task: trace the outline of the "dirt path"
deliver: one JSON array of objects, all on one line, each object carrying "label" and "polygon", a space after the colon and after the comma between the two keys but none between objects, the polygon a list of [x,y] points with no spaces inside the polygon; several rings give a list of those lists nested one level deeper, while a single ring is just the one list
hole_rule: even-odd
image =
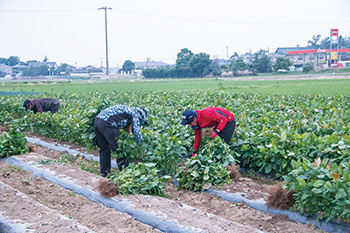
[{"label": "dirt path", "polygon": [[[112,199],[125,201],[135,209],[155,214],[159,217],[163,217],[168,221],[176,221],[185,229],[189,229],[199,232],[203,231],[212,232],[252,232],[259,230],[266,232],[323,232],[310,224],[303,224],[292,221],[283,215],[272,215],[250,208],[244,203],[233,203],[222,199],[212,194],[197,193],[184,190],[177,190],[176,186],[168,184],[167,189],[168,199],[157,197],[137,195],[128,197],[118,196]],[[94,202],[79,194],[36,176],[29,172],[24,171],[6,163],[0,161],[0,181],[26,195],[45,206],[62,215],[66,216],[93,231],[100,232],[159,232],[159,230],[138,221],[127,214]],[[78,157],[71,157],[63,152],[59,152],[36,145],[34,147],[35,152],[16,157],[26,163],[53,171],[59,177],[68,177],[78,185],[96,190],[96,186],[100,178],[98,164],[87,161]],[[256,181],[246,178],[241,178],[240,182],[236,182],[221,189],[234,192],[245,192],[247,197],[254,199],[267,199],[267,192],[270,186],[260,181]],[[50,224],[42,226],[41,232],[53,232],[43,230],[49,228]],[[20,210],[27,207],[24,203],[15,206]],[[81,170],[82,164],[89,172]],[[65,163],[57,163],[57,160]]]},{"label": "dirt path", "polygon": [[[58,211],[62,211],[62,214],[68,215],[97,232],[120,232],[120,229],[125,228],[130,232],[139,232],[138,227],[142,231],[155,230],[148,226],[145,226],[134,220],[125,226],[125,220],[121,222],[120,214],[114,208],[109,208],[110,213],[100,207],[107,208],[90,201],[94,200],[93,191],[97,192],[97,187],[100,176],[82,170],[66,164],[58,164],[54,163],[50,164],[42,163],[42,161],[48,161],[47,157],[34,153],[30,153],[25,155],[17,156],[13,159],[23,162],[31,167],[40,168],[39,174],[45,174],[49,173],[55,176],[55,180],[64,185],[73,182],[77,190],[69,191],[63,195],[61,193],[67,191],[50,182],[43,180],[39,183],[37,178],[28,172],[21,176],[6,172],[0,180],[11,186],[32,197],[36,201],[46,205],[50,208]],[[123,209],[129,213],[148,213],[157,221],[157,225],[164,223],[171,225],[178,224],[176,229],[183,229],[184,232],[259,232],[252,227],[243,225],[227,219],[214,215],[212,215],[204,211],[170,199],[150,196],[136,195],[118,196],[107,201],[114,202],[118,205],[122,205],[121,210]],[[86,193],[89,200],[77,194],[79,189]],[[18,203],[17,207],[19,211],[27,206]],[[50,176],[44,176],[50,181]],[[23,179],[27,180],[23,185]],[[76,199],[82,199],[82,201],[77,201]],[[1,166],[6,168],[6,164]],[[118,218],[119,222],[114,218]]]}]

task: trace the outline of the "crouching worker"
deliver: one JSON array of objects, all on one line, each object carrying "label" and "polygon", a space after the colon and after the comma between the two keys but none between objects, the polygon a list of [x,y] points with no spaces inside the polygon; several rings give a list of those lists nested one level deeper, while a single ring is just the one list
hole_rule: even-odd
[{"label": "crouching worker", "polygon": [[[99,113],[95,119],[94,124],[94,129],[98,145],[100,149],[100,171],[102,176],[106,177],[109,172],[110,174],[111,166],[111,151],[114,152],[117,150],[118,146],[116,139],[120,134],[120,129],[126,130],[131,127],[132,132],[135,136],[136,140],[140,145],[143,143],[143,139],[141,131],[141,125],[147,124],[147,112],[144,108],[140,107],[130,107],[122,105],[115,105],[103,110]],[[125,158],[117,159],[117,163],[119,171],[123,169],[128,165]]]},{"label": "crouching worker", "polygon": [[194,131],[195,136],[192,157],[196,154],[201,142],[202,138],[202,128],[210,128],[214,130],[212,132],[210,137],[214,138],[218,136],[222,139],[228,144],[232,138],[236,123],[235,119],[234,114],[226,109],[218,107],[209,107],[202,110],[185,110],[182,115],[182,120],[181,124],[185,125],[189,124]]},{"label": "crouching worker", "polygon": [[23,107],[25,107],[27,112],[28,109],[33,111],[35,115],[38,112],[42,113],[43,112],[51,112],[52,114],[58,112],[60,107],[60,104],[58,100],[53,98],[41,98],[37,99],[28,99],[24,101]]}]

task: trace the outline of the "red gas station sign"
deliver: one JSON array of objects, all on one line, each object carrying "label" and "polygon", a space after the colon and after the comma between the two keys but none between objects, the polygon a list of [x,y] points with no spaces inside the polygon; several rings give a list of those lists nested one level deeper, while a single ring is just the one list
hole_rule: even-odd
[{"label": "red gas station sign", "polygon": [[338,29],[331,29],[331,35],[334,36],[338,36]]}]

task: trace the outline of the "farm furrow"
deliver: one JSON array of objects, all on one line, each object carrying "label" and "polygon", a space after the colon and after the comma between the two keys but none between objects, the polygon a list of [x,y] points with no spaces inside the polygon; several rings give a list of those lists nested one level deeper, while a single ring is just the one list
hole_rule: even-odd
[{"label": "farm furrow", "polygon": [[12,157],[5,159],[5,161],[21,168],[25,170],[32,171],[35,176],[42,176],[46,179],[74,192],[74,195],[78,196],[82,195],[95,202],[102,203],[106,206],[128,214],[137,220],[152,226],[163,231],[170,232],[256,232],[260,232],[252,227],[242,225],[230,220],[222,218],[179,202],[158,197],[137,195],[124,197],[119,196],[115,198],[109,199],[103,197],[97,191],[98,180],[102,177],[64,164],[53,163],[49,164],[42,163],[42,161],[48,161],[50,158],[34,153],[30,153],[25,155]]},{"label": "farm furrow", "polygon": [[[23,193],[0,181],[1,204],[0,219],[0,232],[72,232],[95,232],[76,222],[75,220],[63,215],[48,207],[34,200]],[[20,208],[19,212],[17,203],[21,203],[21,206],[25,206],[25,208]]]},{"label": "farm furrow", "polygon": [[[210,190],[205,190],[205,193],[210,193],[214,194],[218,197],[229,202],[238,203],[243,203],[251,208],[261,211],[270,215],[278,215],[287,216],[290,220],[298,222],[302,224],[311,224],[316,226],[320,229],[324,231],[333,232],[345,232],[350,231],[348,226],[344,224],[336,224],[330,222],[326,223],[323,221],[315,221],[315,218],[309,218],[305,216],[300,215],[299,213],[269,208],[266,205],[266,200],[250,200],[249,195],[240,192],[236,193],[232,193],[213,189],[208,189]],[[68,145],[57,143],[53,144],[36,138],[26,137],[29,142],[35,143],[48,148],[60,151],[64,151],[73,154],[79,154],[83,156],[87,159],[91,159],[98,162],[98,157],[88,153],[84,152],[84,149],[78,148],[74,149],[70,149]],[[115,167],[115,160],[113,160],[114,164],[112,164],[112,167]]]},{"label": "farm furrow", "polygon": [[[177,190],[176,186],[169,184],[167,190],[170,199],[177,201],[180,200],[180,201],[196,208],[232,221],[241,223],[268,232],[322,232],[313,225],[309,223],[304,224],[292,221],[285,215],[272,215],[249,207],[245,201],[240,200],[241,203],[227,201],[213,194],[205,193],[200,193],[184,190]],[[271,188],[271,186],[258,184],[247,178],[242,178],[239,182],[235,182],[225,188],[235,192],[246,192],[246,194],[242,194],[249,198],[266,200],[267,196],[267,190]],[[56,159],[67,154],[64,152],[58,152],[52,149],[53,144],[58,147],[62,145],[65,148],[73,148],[78,152],[87,153],[85,148],[70,144],[70,146],[66,143],[63,142],[57,143],[57,140],[42,138],[41,142],[49,143],[51,149],[42,146],[36,145],[35,149],[38,153],[50,156],[50,159]],[[96,174],[100,174],[99,173],[97,168]],[[79,163],[75,165],[79,167]]]},{"label": "farm furrow", "polygon": [[[31,172],[26,171],[2,161],[0,161],[0,181],[14,188],[25,194],[36,202],[46,206],[51,209],[69,218],[74,219],[81,224],[96,232],[160,232],[160,231],[148,225],[139,222],[129,215],[107,207],[101,204],[90,201],[89,199],[70,190],[64,188],[54,183],[48,181],[41,177],[34,176]],[[14,210],[18,215],[25,209],[31,208],[24,203],[18,201],[15,206],[12,202]],[[6,219],[6,223],[13,223],[14,219]],[[36,213],[37,212],[33,212],[28,217],[34,218]],[[66,232],[62,229],[58,228],[57,231],[62,232]],[[1,206],[1,210],[6,212],[6,209]],[[28,232],[26,231],[15,231],[18,232]],[[50,231],[39,231],[42,232],[52,232]],[[45,227],[48,228],[50,224]]]}]

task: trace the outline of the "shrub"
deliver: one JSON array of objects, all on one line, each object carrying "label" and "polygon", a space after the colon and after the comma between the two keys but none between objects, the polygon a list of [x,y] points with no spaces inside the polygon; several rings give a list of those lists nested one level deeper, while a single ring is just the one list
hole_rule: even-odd
[{"label": "shrub", "polygon": [[306,73],[310,72],[310,71],[314,70],[314,64],[312,63],[308,63],[304,65],[303,68],[303,72]]}]

